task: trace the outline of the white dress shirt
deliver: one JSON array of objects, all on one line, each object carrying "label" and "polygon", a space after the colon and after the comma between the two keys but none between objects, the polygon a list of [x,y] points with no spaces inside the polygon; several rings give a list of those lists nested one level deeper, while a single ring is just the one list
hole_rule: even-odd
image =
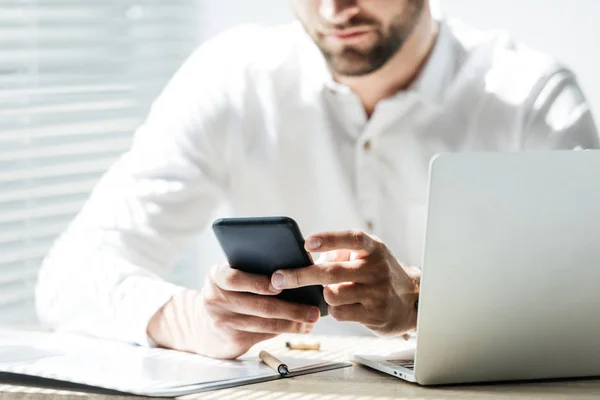
[{"label": "white dress shirt", "polygon": [[[243,26],[223,34],[201,46],[180,69],[153,106],[146,122],[138,129],[131,149],[104,175],[80,214],[52,249],[42,267],[37,288],[37,307],[41,320],[50,327],[147,345],[146,325],[153,314],[182,288],[164,280],[194,236],[209,227],[218,205],[227,203],[235,216],[287,215],[296,219],[304,234],[356,227],[381,237],[402,263],[419,266],[423,249],[428,161],[438,152],[513,151],[552,149],[597,148],[600,142],[589,109],[572,73],[551,58],[514,41],[502,33],[481,32],[450,20],[441,20],[439,37],[426,65],[410,89],[381,101],[368,119],[360,101],[349,88],[333,82],[322,55],[297,23],[274,28]],[[324,323],[332,329],[348,326],[329,319]],[[186,287],[198,288],[198,282],[187,282]],[[188,267],[206,270],[209,264]]]}]

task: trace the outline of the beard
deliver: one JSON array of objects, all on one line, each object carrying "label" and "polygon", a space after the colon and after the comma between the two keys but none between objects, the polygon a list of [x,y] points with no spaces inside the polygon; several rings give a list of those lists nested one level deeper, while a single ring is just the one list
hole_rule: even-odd
[{"label": "beard", "polygon": [[384,66],[403,46],[406,41],[412,34],[422,15],[425,0],[408,0],[408,4],[403,13],[392,20],[388,28],[384,27],[377,21],[358,15],[353,18],[345,24],[331,27],[338,30],[365,26],[374,27],[376,37],[373,43],[367,48],[349,45],[334,49],[327,45],[325,37],[321,34],[315,34],[311,35],[319,48],[331,70],[341,76],[360,76],[372,73]]}]

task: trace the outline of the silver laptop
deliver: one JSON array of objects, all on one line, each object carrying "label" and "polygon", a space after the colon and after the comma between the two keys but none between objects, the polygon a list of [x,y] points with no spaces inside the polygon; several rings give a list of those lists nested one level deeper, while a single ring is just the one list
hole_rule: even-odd
[{"label": "silver laptop", "polygon": [[462,153],[437,156],[430,165],[429,198],[416,350],[413,355],[389,349],[389,354],[356,354],[356,361],[394,376],[424,385],[476,382],[600,376],[600,150],[519,153]]}]

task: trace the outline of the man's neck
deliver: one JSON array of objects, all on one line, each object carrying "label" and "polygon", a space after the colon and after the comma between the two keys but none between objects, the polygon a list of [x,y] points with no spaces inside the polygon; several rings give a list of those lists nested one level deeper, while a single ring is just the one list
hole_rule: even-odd
[{"label": "man's neck", "polygon": [[368,117],[372,115],[377,104],[382,100],[392,96],[399,91],[404,90],[415,80],[430,55],[436,41],[439,28],[438,22],[432,18],[428,6],[423,12],[421,19],[412,34],[403,45],[401,49],[382,67],[376,71],[368,75],[357,77],[338,76],[334,75],[334,79],[352,89],[360,98]]}]

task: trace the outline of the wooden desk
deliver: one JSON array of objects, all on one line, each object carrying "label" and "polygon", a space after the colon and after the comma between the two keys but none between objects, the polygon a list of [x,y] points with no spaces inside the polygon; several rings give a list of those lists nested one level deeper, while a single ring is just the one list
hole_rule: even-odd
[{"label": "wooden desk", "polygon": [[[570,380],[546,382],[499,384],[459,386],[427,388],[405,382],[385,374],[357,365],[351,367],[292,378],[187,396],[183,399],[210,399],[227,400],[231,399],[266,400],[282,399],[289,400],[368,400],[391,399],[501,399],[507,398],[522,399],[569,399],[578,398],[600,399],[600,379],[589,380]],[[0,400],[8,399],[39,400],[43,399],[62,400],[73,398],[90,400],[103,399],[117,400],[135,398],[131,396],[110,395],[98,390],[70,390],[54,387],[39,388],[25,380],[16,384],[0,383]],[[316,337],[321,343],[322,351],[318,352],[293,351],[294,356],[338,360],[347,360],[348,354],[357,349],[363,351],[386,344],[390,346],[406,346],[403,340],[386,341],[375,338],[331,337]],[[284,347],[284,342],[292,337],[288,336],[269,341],[256,347],[252,352],[265,348],[275,353],[289,353]]]}]

